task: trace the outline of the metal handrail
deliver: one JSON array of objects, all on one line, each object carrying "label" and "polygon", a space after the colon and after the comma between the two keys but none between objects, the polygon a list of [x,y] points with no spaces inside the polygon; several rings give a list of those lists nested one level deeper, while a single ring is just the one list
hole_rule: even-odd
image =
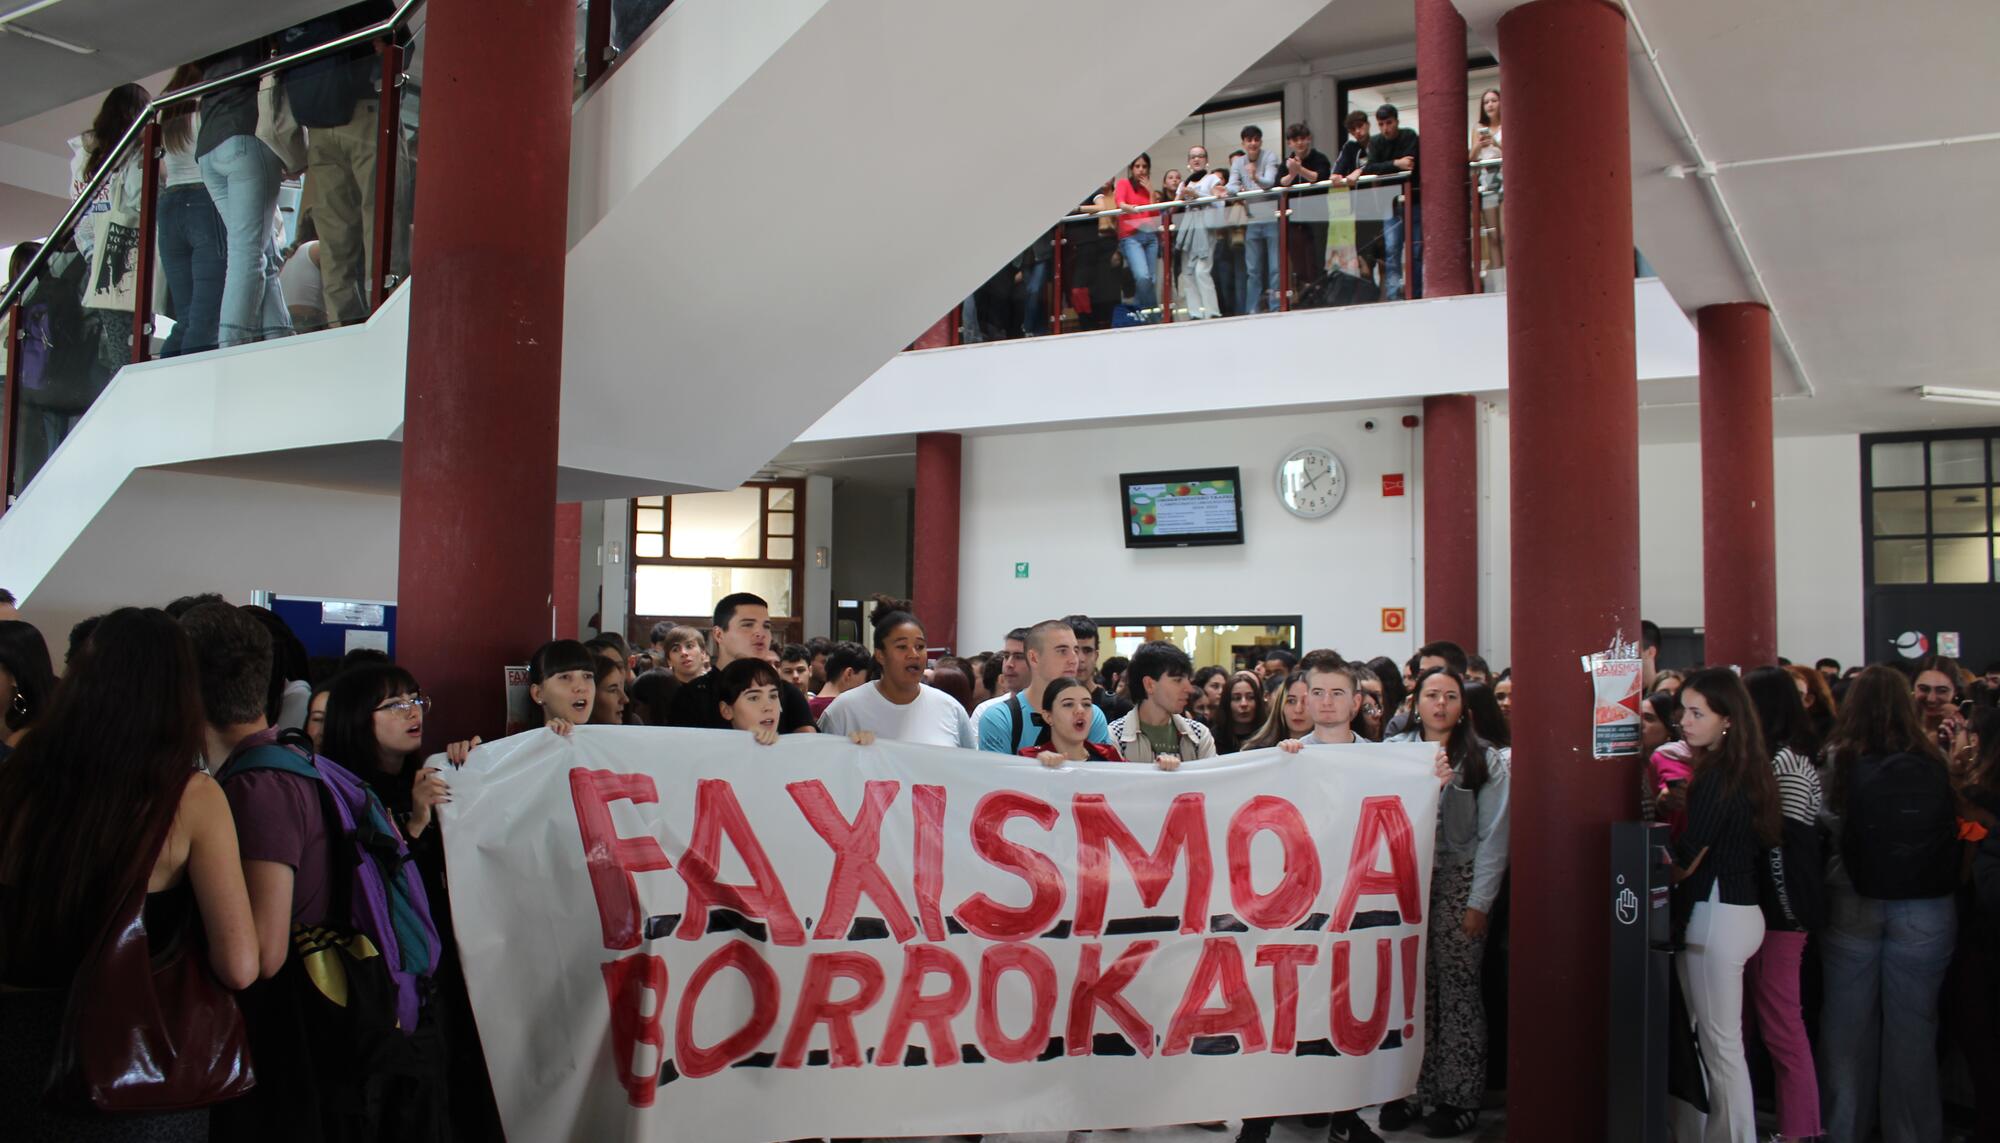
[{"label": "metal handrail", "polygon": [[1356,190],[1412,181],[1412,172],[1400,172],[1393,175],[1363,176],[1351,186],[1342,178],[1332,178],[1311,183],[1301,183],[1240,194],[1226,194],[1147,204],[1139,204],[1071,214],[1058,220],[1058,225],[1130,214],[1157,213],[1177,208],[1229,203],[1245,203],[1298,195],[1302,192],[1318,189],[1332,189]]},{"label": "metal handrail", "polygon": [[219,90],[327,56],[400,30],[424,0],[403,0],[397,10],[384,20],[322,44],[268,60],[226,77],[207,81],[153,97],[107,155],[98,170],[47,237],[19,276],[0,292],[0,313],[14,305],[38,271],[44,268],[60,242],[70,235],[85,211],[140,138],[146,125],[163,109]]}]

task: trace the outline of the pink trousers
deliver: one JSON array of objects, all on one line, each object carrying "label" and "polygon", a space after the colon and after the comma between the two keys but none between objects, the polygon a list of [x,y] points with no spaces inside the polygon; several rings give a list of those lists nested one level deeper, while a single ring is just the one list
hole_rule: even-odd
[{"label": "pink trousers", "polygon": [[1767,931],[1758,952],[1745,967],[1749,1003],[1745,1004],[1746,1026],[1753,1017],[1772,1062],[1775,1081],[1778,1132],[1788,1138],[1810,1138],[1821,1134],[1820,1103],[1814,1059],[1805,1028],[1800,997],[1801,963],[1808,934],[1799,932]]}]

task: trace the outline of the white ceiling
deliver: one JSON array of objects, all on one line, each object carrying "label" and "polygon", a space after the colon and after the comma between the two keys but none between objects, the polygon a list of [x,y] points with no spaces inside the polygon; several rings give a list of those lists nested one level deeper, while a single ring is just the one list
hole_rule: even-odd
[{"label": "white ceiling", "polygon": [[[21,18],[16,26],[96,50],[86,56],[17,35],[0,33],[0,124],[8,124],[204,56],[345,6],[341,0],[65,0]],[[27,6],[27,0],[0,0],[0,17]]]}]

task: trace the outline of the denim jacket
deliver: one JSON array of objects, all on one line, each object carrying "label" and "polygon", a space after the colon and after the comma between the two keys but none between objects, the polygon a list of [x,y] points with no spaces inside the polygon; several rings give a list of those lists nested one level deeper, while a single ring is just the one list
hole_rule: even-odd
[{"label": "denim jacket", "polygon": [[[1509,861],[1509,806],[1511,749],[1486,745],[1488,780],[1476,793],[1466,788],[1459,777],[1441,791],[1434,864],[1439,868],[1472,865],[1473,879],[1465,907],[1490,913]],[[1421,729],[1394,736],[1387,741],[1413,743],[1422,741]]]}]

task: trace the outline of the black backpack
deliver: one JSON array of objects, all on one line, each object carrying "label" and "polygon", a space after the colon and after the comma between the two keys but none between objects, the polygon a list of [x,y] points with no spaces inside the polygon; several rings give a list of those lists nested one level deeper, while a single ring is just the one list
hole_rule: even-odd
[{"label": "black backpack", "polygon": [[1841,852],[1855,891],[1866,897],[1887,900],[1934,898],[1953,894],[1959,878],[1960,857],[1955,800],[1946,766],[1935,758],[1904,752],[1885,756],[1864,756],[1853,763],[1848,779]]},{"label": "black backpack", "polygon": [[[306,128],[328,128],[346,125],[353,119],[358,101],[375,95],[375,81],[381,72],[372,45],[365,45],[300,65],[279,73],[295,121]],[[392,11],[387,3],[364,3],[284,29],[274,37],[279,54],[290,54],[330,41],[382,19]]]}]

